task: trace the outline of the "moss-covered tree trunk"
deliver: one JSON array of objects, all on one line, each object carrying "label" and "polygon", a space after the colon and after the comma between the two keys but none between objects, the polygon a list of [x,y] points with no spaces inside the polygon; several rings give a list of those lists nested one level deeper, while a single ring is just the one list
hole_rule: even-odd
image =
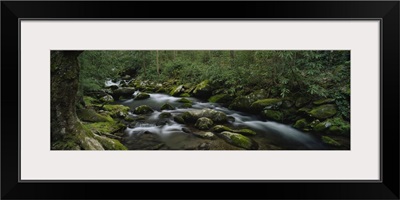
[{"label": "moss-covered tree trunk", "polygon": [[95,137],[91,131],[83,127],[76,114],[76,109],[75,105],[78,88],[80,67],[77,58],[83,51],[52,51],[51,54],[51,131],[52,149],[103,149],[102,145],[93,137]]}]

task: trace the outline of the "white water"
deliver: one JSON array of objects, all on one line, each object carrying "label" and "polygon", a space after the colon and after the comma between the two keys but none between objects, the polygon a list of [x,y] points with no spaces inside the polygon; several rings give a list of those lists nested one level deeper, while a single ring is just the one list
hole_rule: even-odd
[{"label": "white water", "polygon": [[293,128],[290,126],[271,121],[260,120],[259,117],[252,115],[228,109],[219,105],[214,103],[202,102],[194,97],[185,97],[193,102],[193,108],[179,108],[183,104],[177,101],[182,97],[174,97],[164,94],[158,94],[154,93],[150,94],[150,98],[143,100],[130,100],[122,101],[121,104],[134,108],[141,105],[147,105],[151,107],[155,110],[146,120],[146,123],[137,123],[134,128],[127,128],[126,132],[131,135],[132,134],[143,133],[147,131],[152,133],[156,133],[162,137],[166,137],[173,133],[182,133],[182,128],[187,126],[176,123],[172,118],[164,119],[165,125],[156,125],[157,122],[160,121],[159,116],[161,114],[160,107],[167,102],[178,109],[163,111],[161,112],[169,112],[174,116],[189,110],[195,110],[209,108],[223,112],[229,116],[233,117],[235,121],[230,123],[230,126],[238,128],[249,128],[257,132],[257,135],[253,137],[257,142],[257,139],[271,141],[274,145],[288,149],[294,146],[301,149],[323,149],[324,147],[320,141],[311,136]]}]

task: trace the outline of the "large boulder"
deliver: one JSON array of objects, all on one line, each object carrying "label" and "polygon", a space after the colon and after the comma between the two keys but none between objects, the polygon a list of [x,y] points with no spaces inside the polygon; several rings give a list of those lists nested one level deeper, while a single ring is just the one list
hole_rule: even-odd
[{"label": "large boulder", "polygon": [[253,112],[257,112],[257,113],[265,109],[279,109],[279,108],[282,104],[282,100],[280,99],[268,98],[270,99],[264,99],[258,100],[251,104],[251,109]]},{"label": "large boulder", "polygon": [[154,112],[154,110],[150,107],[146,105],[143,105],[136,107],[133,112],[135,113],[133,114],[146,114]]},{"label": "large boulder", "polygon": [[133,87],[121,87],[123,88],[119,88],[115,90],[114,89],[112,96],[113,94],[114,99],[119,99],[120,97],[127,98],[132,98],[133,93],[137,90]]},{"label": "large boulder", "polygon": [[331,117],[335,115],[337,112],[336,106],[333,104],[327,104],[316,107],[309,112],[310,116],[311,116],[318,119],[326,119]]},{"label": "large boulder", "polygon": [[233,98],[231,95],[225,94],[216,94],[218,95],[211,96],[208,100],[209,102],[214,103],[226,103],[230,102]]},{"label": "large boulder", "polygon": [[198,118],[205,117],[210,119],[215,123],[224,123],[227,121],[227,117],[225,113],[207,108],[208,109],[199,110],[195,110],[186,112],[181,115],[185,122],[189,122],[193,123],[197,121]]},{"label": "large boulder", "polygon": [[227,142],[235,146],[250,150],[258,149],[258,144],[254,141],[247,137],[240,134],[227,131],[222,131],[224,132],[218,133],[218,136],[225,140]]},{"label": "large boulder", "polygon": [[167,103],[166,103],[162,105],[160,109],[161,110],[174,110],[175,108],[171,105]]},{"label": "large boulder", "polygon": [[180,85],[176,87],[171,90],[170,95],[173,96],[179,96],[183,93],[185,92],[184,86],[182,85]]},{"label": "large boulder", "polygon": [[282,112],[274,110],[263,110],[261,114],[263,114],[261,115],[267,119],[274,121],[282,121],[284,116]]},{"label": "large boulder", "polygon": [[262,90],[258,90],[246,96],[240,96],[235,98],[230,105],[229,108],[232,109],[240,111],[248,112],[249,111],[252,104],[258,100],[268,98],[268,94],[265,90],[261,89]]},{"label": "large boulder", "polygon": [[150,95],[148,93],[140,92],[135,98],[135,100],[141,100],[145,99],[150,98]]},{"label": "large boulder", "polygon": [[76,111],[78,117],[81,121],[90,122],[106,122],[114,120],[109,116],[107,114],[106,116],[99,114],[95,111],[92,109],[80,109]]},{"label": "large boulder", "polygon": [[207,98],[211,96],[212,94],[212,89],[213,89],[211,85],[210,85],[208,80],[206,80],[196,85],[196,86],[194,90],[192,92],[193,96],[203,98]]},{"label": "large boulder", "polygon": [[206,117],[202,117],[198,119],[197,120],[194,126],[199,129],[202,130],[206,130],[210,129],[213,124],[213,121],[210,119]]}]

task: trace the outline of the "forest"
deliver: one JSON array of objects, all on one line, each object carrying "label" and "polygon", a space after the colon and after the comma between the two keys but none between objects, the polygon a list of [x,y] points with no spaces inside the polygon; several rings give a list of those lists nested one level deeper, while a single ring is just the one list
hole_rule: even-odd
[{"label": "forest", "polygon": [[51,150],[58,150],[350,150],[350,51],[346,50],[276,50],[156,50],[108,51],[51,51]]}]

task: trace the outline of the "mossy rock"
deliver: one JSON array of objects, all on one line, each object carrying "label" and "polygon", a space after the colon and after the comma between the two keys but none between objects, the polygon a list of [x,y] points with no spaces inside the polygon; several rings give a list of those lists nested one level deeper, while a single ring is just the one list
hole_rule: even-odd
[{"label": "mossy rock", "polygon": [[104,134],[112,134],[121,130],[125,129],[126,127],[125,125],[119,122],[113,121],[109,122],[100,122],[84,124],[84,126],[95,133]]},{"label": "mossy rock", "polygon": [[282,105],[283,108],[289,108],[293,107],[294,103],[293,101],[289,100],[283,100]]},{"label": "mossy rock", "polygon": [[309,114],[313,117],[319,119],[326,119],[335,115],[337,112],[336,106],[333,104],[327,104],[316,107],[309,112]]},{"label": "mossy rock", "polygon": [[215,139],[215,135],[211,132],[205,132],[202,131],[198,132],[194,132],[190,133],[200,138],[207,139],[211,139],[211,140]]},{"label": "mossy rock", "polygon": [[166,103],[162,105],[160,109],[161,110],[174,110],[175,108],[171,105],[167,103]]},{"label": "mossy rock", "polygon": [[260,99],[262,100],[258,100],[253,103],[252,103],[250,107],[252,111],[257,112],[259,112],[265,109],[279,109],[279,108],[282,104],[282,100],[280,99]]},{"label": "mossy rock", "polygon": [[329,98],[327,99],[321,99],[313,102],[314,105],[321,105],[330,103],[334,103],[335,101],[335,99]]},{"label": "mossy rock", "polygon": [[234,130],[233,132],[245,135],[251,135],[249,136],[256,135],[256,132],[252,130],[248,129],[241,129],[239,130]]},{"label": "mossy rock", "polygon": [[339,147],[342,146],[340,143],[328,136],[322,136],[321,138],[323,143],[327,144],[331,146]]},{"label": "mossy rock", "polygon": [[140,92],[135,98],[135,100],[141,100],[150,98],[150,95],[148,93]]},{"label": "mossy rock", "polygon": [[215,123],[224,123],[227,121],[227,117],[225,113],[207,108],[208,109],[197,110],[189,111],[182,114],[182,116],[186,122],[194,122],[198,119],[202,117],[206,117],[210,119]]},{"label": "mossy rock", "polygon": [[182,85],[181,85],[174,87],[170,92],[169,94],[172,96],[177,96],[181,95],[184,91],[184,86]]},{"label": "mossy rock", "polygon": [[92,97],[88,96],[84,96],[83,99],[86,106],[92,106],[92,105],[100,103],[99,100],[96,99]]},{"label": "mossy rock", "polygon": [[262,116],[266,118],[267,119],[275,121],[282,121],[283,119],[283,113],[279,111],[271,110],[265,110],[263,111],[262,112]]},{"label": "mossy rock", "polygon": [[305,107],[299,109],[296,111],[300,114],[307,115],[307,116],[310,114],[308,114],[311,110],[311,108]]},{"label": "mossy rock", "polygon": [[161,118],[168,118],[172,116],[172,114],[168,112],[163,112],[158,116]]},{"label": "mossy rock", "polygon": [[244,96],[239,96],[235,98],[229,106],[230,109],[247,112],[249,111],[252,104],[258,100],[264,99],[268,98],[268,92],[262,89],[249,94],[250,95]]},{"label": "mossy rock", "polygon": [[198,119],[197,120],[194,126],[199,129],[202,130],[206,130],[210,129],[213,124],[213,121],[210,119],[206,117],[202,117]]},{"label": "mossy rock", "polygon": [[320,122],[322,123],[319,123],[313,127],[313,131],[318,133],[322,133],[329,128],[330,124],[325,122]]},{"label": "mossy rock", "polygon": [[198,84],[192,92],[193,96],[197,97],[206,98],[210,97],[212,94],[212,86],[210,85],[208,80],[205,80]]},{"label": "mossy rock", "polygon": [[293,126],[295,128],[301,130],[307,127],[308,125],[308,124],[307,120],[303,118],[304,119],[301,119],[297,120]]},{"label": "mossy rock", "polygon": [[114,120],[109,116],[107,114],[106,116],[98,114],[97,112],[92,109],[80,109],[76,111],[77,113],[78,118],[82,121],[89,122],[109,122]]},{"label": "mossy rock", "polygon": [[224,132],[218,133],[218,137],[219,136],[227,142],[235,146],[249,150],[259,149],[258,148],[258,144],[254,141],[249,138],[238,133],[235,133],[227,131],[222,131]]},{"label": "mossy rock", "polygon": [[135,113],[133,114],[146,114],[154,112],[154,110],[150,107],[146,105],[143,105],[136,107],[133,112]]},{"label": "mossy rock", "polygon": [[182,116],[174,116],[174,118],[173,118],[175,122],[179,123],[180,124],[185,124],[185,121]]},{"label": "mossy rock", "polygon": [[120,105],[104,105],[103,108],[104,110],[109,112],[112,117],[120,117],[125,118],[127,116],[130,109],[128,106]]},{"label": "mossy rock", "polygon": [[110,95],[106,95],[100,98],[101,103],[102,102],[104,102],[109,103],[114,102],[114,98]]},{"label": "mossy rock", "polygon": [[192,108],[192,104],[190,103],[185,103],[180,107],[185,108]]},{"label": "mossy rock", "polygon": [[217,132],[217,133],[221,132],[226,131],[232,132],[233,130],[230,128],[226,126],[222,125],[215,125],[212,129],[213,132]]},{"label": "mossy rock", "polygon": [[115,99],[120,99],[120,97],[125,98],[130,98],[134,97],[132,96],[133,94],[136,90],[136,88],[132,87],[121,87],[123,88],[119,88],[115,90],[114,90],[112,95],[114,98]]},{"label": "mossy rock", "polygon": [[190,104],[193,102],[185,98],[182,98],[178,100],[178,102],[183,103],[190,103]]},{"label": "mossy rock", "polygon": [[232,100],[232,97],[230,95],[226,94],[219,94],[215,95],[209,98],[208,101],[212,103],[227,103]]},{"label": "mossy rock", "polygon": [[299,108],[310,102],[310,99],[303,97],[298,98],[295,102],[295,106]]},{"label": "mossy rock", "polygon": [[127,148],[117,140],[116,139],[106,138],[108,137],[98,136],[96,134],[94,138],[101,143],[101,144],[105,150],[127,150]]},{"label": "mossy rock", "polygon": [[188,93],[183,93],[178,96],[182,97],[190,97],[190,94]]}]

